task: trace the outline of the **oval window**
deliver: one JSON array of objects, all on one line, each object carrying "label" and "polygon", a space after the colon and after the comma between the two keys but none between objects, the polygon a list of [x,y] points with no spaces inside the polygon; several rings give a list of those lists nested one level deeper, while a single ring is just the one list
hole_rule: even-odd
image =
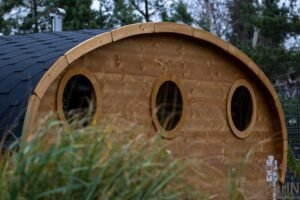
[{"label": "oval window", "polygon": [[235,82],[231,88],[228,99],[227,108],[227,112],[229,124],[232,131],[237,137],[242,138],[249,136],[255,123],[256,117],[256,106],[255,95],[253,90],[250,84],[246,80],[242,80],[242,79]]},{"label": "oval window", "polygon": [[183,101],[181,93],[177,85],[172,81],[166,81],[161,84],[161,85],[158,90],[156,97],[156,115],[159,123],[161,127],[167,131],[170,131],[176,128],[181,118],[183,110]]},{"label": "oval window", "polygon": [[96,108],[95,101],[95,94],[93,86],[89,79],[82,75],[75,75],[69,79],[64,89],[62,99],[62,106],[64,115],[68,122],[72,122],[72,120],[77,119],[82,119],[85,121],[84,125],[86,125],[90,123],[95,113]]},{"label": "oval window", "polygon": [[246,130],[249,125],[250,124],[253,111],[253,105],[251,95],[247,88],[244,86],[239,86],[235,91],[232,98],[231,105],[231,113],[232,119],[236,128],[240,131],[242,131]]}]

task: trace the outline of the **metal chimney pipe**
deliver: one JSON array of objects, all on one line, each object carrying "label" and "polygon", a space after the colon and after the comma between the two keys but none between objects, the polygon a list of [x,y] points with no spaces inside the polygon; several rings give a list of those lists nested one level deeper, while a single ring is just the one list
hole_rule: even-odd
[{"label": "metal chimney pipe", "polygon": [[55,32],[61,32],[63,29],[63,17],[64,17],[66,13],[64,9],[60,8],[56,8],[52,9],[50,13],[50,17],[52,17],[52,31]]}]

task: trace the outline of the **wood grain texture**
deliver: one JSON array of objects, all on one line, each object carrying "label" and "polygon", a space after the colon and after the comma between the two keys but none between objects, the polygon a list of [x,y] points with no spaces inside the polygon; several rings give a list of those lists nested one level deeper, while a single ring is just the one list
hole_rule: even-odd
[{"label": "wood grain texture", "polygon": [[38,111],[36,115],[36,120],[35,118],[36,123],[35,126],[37,126],[41,123],[38,122],[41,121],[43,122],[48,120],[48,118],[59,119],[58,117],[57,110],[57,105],[56,103],[58,88],[61,78],[61,76],[60,76],[55,80],[53,82],[46,92],[42,99],[40,99],[40,103],[38,109]]},{"label": "wood grain texture", "polygon": [[193,31],[194,31],[192,27],[184,24],[179,24],[168,22],[156,22],[158,23],[154,23],[155,31],[157,33],[167,32],[172,33],[185,34],[183,35],[193,36]]},{"label": "wood grain texture", "polygon": [[[160,23],[154,23],[156,34],[147,34],[135,32],[133,36],[128,37],[129,33],[120,34],[118,40],[108,45],[99,46],[75,59],[72,64],[64,67],[60,76],[72,68],[85,68],[92,72],[101,86],[102,94],[102,117],[109,121],[111,116],[116,116],[132,124],[143,126],[147,133],[153,134],[156,130],[152,123],[151,110],[151,93],[156,82],[163,74],[171,74],[180,79],[185,90],[187,99],[185,121],[175,138],[169,141],[170,148],[175,154],[184,158],[192,159],[200,164],[193,167],[196,175],[191,177],[191,181],[200,190],[204,188],[212,192],[216,185],[220,185],[218,191],[224,191],[226,185],[216,178],[220,176],[228,180],[228,172],[234,168],[236,171],[244,159],[248,166],[243,178],[247,192],[251,196],[250,191],[257,190],[262,191],[267,189],[265,181],[265,161],[268,155],[273,154],[281,164],[281,181],[285,180],[287,139],[283,113],[275,91],[270,83],[256,65],[236,48],[231,47],[225,43],[219,39],[197,30],[185,26]],[[227,97],[233,83],[239,79],[244,79],[252,85],[257,103],[257,118],[253,128],[253,132],[247,138],[239,139],[231,132],[227,118]],[[39,94],[45,94],[40,101],[56,104],[56,94],[59,78]],[[56,106],[48,107],[41,105],[37,112],[45,113],[51,111],[56,112]],[[124,121],[120,120],[116,125],[122,127]],[[130,29],[136,28],[138,31],[140,25],[133,25]],[[59,67],[53,66],[53,71]]]},{"label": "wood grain texture", "polygon": [[112,42],[112,37],[110,32],[106,32],[106,33],[101,34],[93,37],[81,43],[67,52],[65,54],[66,59],[67,57],[68,63],[71,63],[80,57],[89,52],[101,46],[108,44]]},{"label": "wood grain texture", "polygon": [[228,51],[229,45],[228,43],[224,41],[219,39],[218,37],[213,35],[208,32],[194,28],[193,33],[194,38],[200,39],[206,42],[208,42],[217,46],[222,49],[226,51]]},{"label": "wood grain texture", "polygon": [[[116,36],[116,39],[126,38],[127,36],[147,34],[151,33],[153,31],[152,28],[154,25],[154,31],[157,33],[173,33],[187,35],[210,43],[226,51],[238,59],[245,64],[245,68],[249,69],[256,74],[258,74],[259,78],[268,89],[268,93],[269,91],[277,104],[280,104],[279,100],[273,87],[269,80],[265,76],[263,72],[245,55],[239,50],[231,45],[212,35],[206,32],[201,30],[195,29],[186,25],[183,25],[171,23],[152,23],[136,24],[122,27],[113,31]],[[65,55],[69,63],[71,63],[86,53],[104,45],[108,44],[113,41],[112,38],[112,33],[105,33],[94,37],[80,44],[69,51]],[[65,61],[59,61],[43,76],[45,77],[49,76],[49,72],[50,73],[58,74],[68,67],[63,63],[59,63]],[[38,93],[43,94],[49,85],[50,84],[46,84],[42,87],[39,87],[39,84],[47,83],[47,81],[40,81],[37,87],[39,88]],[[187,64],[183,64],[182,67],[184,70],[183,75],[187,77],[195,75],[196,74],[191,74],[186,70]],[[161,65],[167,64],[168,60],[164,59],[160,60],[156,59],[154,60]],[[220,73],[220,72],[216,72],[211,75],[210,73],[211,77],[217,77],[225,73]],[[283,113],[281,107],[277,107],[278,113]],[[144,70],[150,69],[143,66],[140,67]],[[118,62],[118,54],[115,61]],[[149,70],[151,71],[159,73],[159,71]],[[196,77],[197,76],[204,73],[197,73]],[[119,68],[121,63],[116,67]],[[284,120],[280,123],[285,123]],[[207,62],[213,62],[212,60]],[[230,77],[229,75],[224,77]],[[183,56],[182,54],[179,56]]]},{"label": "wood grain texture", "polygon": [[[128,120],[132,123],[141,124],[150,132],[155,131],[153,124],[151,127],[151,93],[156,83],[164,73],[171,74],[181,80],[187,94],[187,111],[185,115],[186,120],[182,127],[177,133],[177,137],[173,140],[171,149],[183,158],[195,159],[204,163],[207,177],[214,177],[206,187],[221,184],[215,173],[222,174],[225,183],[228,171],[233,166],[238,167],[246,156],[250,154],[247,163],[249,170],[245,175],[246,185],[251,185],[257,180],[265,179],[265,173],[258,170],[264,165],[267,155],[275,154],[278,160],[282,160],[282,140],[274,138],[272,133],[276,132],[274,121],[270,120],[278,117],[266,99],[272,98],[262,89],[263,85],[259,84],[240,67],[241,62],[227,59],[226,52],[216,49],[206,43],[194,41],[184,37],[180,38],[170,34],[154,35],[143,36],[122,40],[89,53],[73,63],[69,68],[84,67],[95,73],[96,78],[102,86],[102,94],[103,116],[110,116],[118,113],[120,118]],[[257,97],[257,119],[250,136],[244,139],[237,139],[231,131],[227,119],[227,97],[230,90],[235,81],[241,78],[250,82]],[[197,182],[198,188],[203,188],[203,180]],[[154,69],[159,73],[145,73]],[[257,187],[264,187],[261,182]],[[209,166],[215,166],[210,170]]]},{"label": "wood grain texture", "polygon": [[22,141],[25,140],[26,140],[34,133],[37,123],[36,124],[37,115],[39,111],[40,102],[40,98],[35,94],[33,94],[30,98],[27,108],[24,124],[23,129]]},{"label": "wood grain texture", "polygon": [[112,35],[112,37],[113,41],[117,41],[121,39],[136,35],[149,33],[153,33],[154,31],[154,23],[137,23],[139,24],[134,24],[122,27],[119,28],[111,31]]}]

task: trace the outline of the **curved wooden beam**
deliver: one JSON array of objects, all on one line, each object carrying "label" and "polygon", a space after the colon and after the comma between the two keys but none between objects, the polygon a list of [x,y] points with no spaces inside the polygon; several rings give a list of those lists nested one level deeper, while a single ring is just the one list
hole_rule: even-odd
[{"label": "curved wooden beam", "polygon": [[[263,84],[269,92],[272,97],[277,110],[277,112],[281,122],[283,145],[283,156],[280,181],[284,183],[287,165],[287,150],[288,150],[286,126],[282,108],[276,92],[272,84],[259,67],[247,56],[234,46],[207,32],[185,25],[167,22],[161,22],[157,23],[141,23],[125,26],[93,37],[83,42],[71,49],[55,62],[48,71],[47,71],[39,82],[34,91],[34,95],[30,99],[25,120],[29,122],[34,121],[33,117],[36,115],[38,104],[35,104],[36,101],[32,99],[36,96],[41,100],[48,88],[53,82],[69,65],[82,56],[95,49],[100,47],[125,38],[137,35],[156,33],[171,33],[189,36],[209,43],[223,50],[245,64],[245,66],[253,72]],[[24,125],[23,132],[27,134],[26,130],[31,130],[30,123]]]},{"label": "curved wooden beam", "polygon": [[40,99],[36,94],[32,94],[29,100],[25,117],[24,122],[22,133],[22,140],[22,142],[25,137],[23,137],[23,135],[26,135],[26,140],[30,138],[35,130],[34,131],[34,126],[37,126],[37,124],[35,120],[37,118],[38,110],[40,103],[41,100]]},{"label": "curved wooden beam", "polygon": [[131,36],[145,34],[154,33],[154,23],[140,23],[138,24],[134,24],[125,26],[111,31],[112,39],[113,41],[117,41]]}]

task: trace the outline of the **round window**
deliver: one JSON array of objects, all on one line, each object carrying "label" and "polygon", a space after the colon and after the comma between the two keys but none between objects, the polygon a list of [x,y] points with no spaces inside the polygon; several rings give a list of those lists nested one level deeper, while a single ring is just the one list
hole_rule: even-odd
[{"label": "round window", "polygon": [[228,106],[227,108],[229,124],[233,132],[237,137],[242,138],[249,136],[251,132],[255,122],[256,116],[256,105],[254,92],[251,86],[247,81],[243,80],[237,80],[233,85],[230,91],[228,101]]},{"label": "round window", "polygon": [[184,89],[182,85],[181,81],[174,76],[169,74],[166,74],[159,78],[156,82],[153,88],[151,99],[151,108],[153,123],[155,127],[160,133],[164,138],[172,139],[181,133],[180,129],[183,126],[186,113],[186,97]]},{"label": "round window", "polygon": [[101,90],[97,80],[93,73],[92,73],[86,68],[80,66],[76,66],[71,68],[65,73],[60,82],[59,87],[57,93],[57,110],[59,119],[66,122],[71,123],[74,121],[81,122],[77,125],[86,126],[92,124],[97,124],[97,122],[101,116]]},{"label": "round window", "polygon": [[95,93],[92,84],[89,80],[89,79],[82,75],[76,75],[72,77],[71,77],[64,88],[62,100],[63,111],[66,119],[70,122],[75,118],[78,119],[83,119],[87,121],[89,124],[92,118],[95,113],[95,107],[96,107],[94,99],[95,99]]},{"label": "round window", "polygon": [[253,111],[253,106],[252,99],[250,93],[246,87],[244,86],[239,86],[235,91],[232,98],[231,107],[231,111],[232,119],[236,128],[240,131],[242,131],[246,130],[249,125],[250,124]]},{"label": "round window", "polygon": [[183,107],[183,103],[182,96],[178,87],[174,82],[170,81],[165,81],[160,87],[157,94],[156,99],[156,112],[157,118],[160,124],[166,131],[170,131],[174,129],[177,125],[179,122],[181,118]]}]

